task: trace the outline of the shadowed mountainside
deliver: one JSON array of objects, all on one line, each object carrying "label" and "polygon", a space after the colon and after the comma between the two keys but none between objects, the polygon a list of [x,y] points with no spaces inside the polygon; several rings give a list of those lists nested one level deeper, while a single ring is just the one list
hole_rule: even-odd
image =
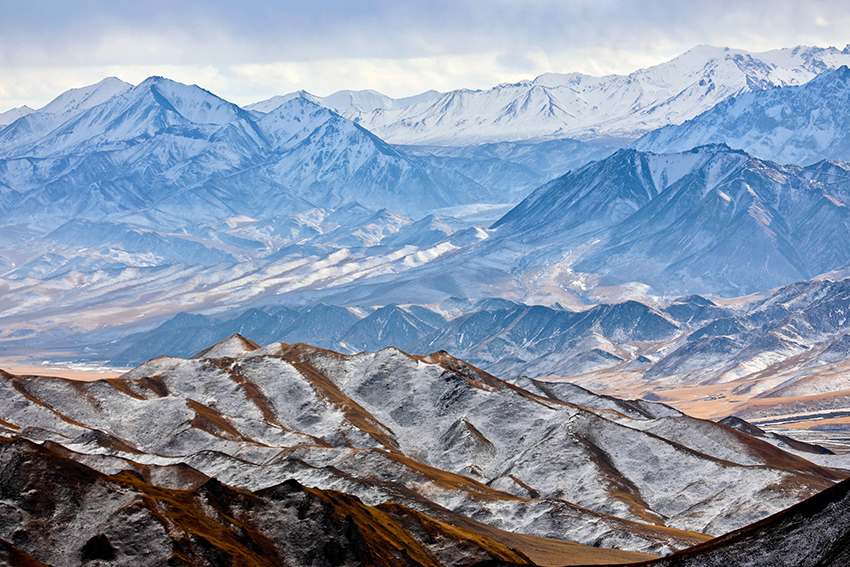
[{"label": "shadowed mountainside", "polygon": [[505,546],[462,528],[442,523],[400,505],[388,504],[378,508],[363,505],[357,498],[337,492],[307,488],[292,480],[253,493],[232,488],[212,479],[185,490],[154,485],[131,470],[108,476],[29,441],[0,441],[0,496],[3,510],[0,535],[12,565],[21,565],[28,554],[51,566],[77,565],[100,561],[110,565],[242,565],[271,566],[294,565],[458,566],[496,559],[514,564],[530,564],[529,559]]},{"label": "shadowed mountainside", "polygon": [[743,567],[782,566],[809,567],[843,567],[850,564],[850,479],[845,481],[786,510],[759,522],[692,548],[659,560],[638,564],[631,567],[725,567],[732,565]]}]

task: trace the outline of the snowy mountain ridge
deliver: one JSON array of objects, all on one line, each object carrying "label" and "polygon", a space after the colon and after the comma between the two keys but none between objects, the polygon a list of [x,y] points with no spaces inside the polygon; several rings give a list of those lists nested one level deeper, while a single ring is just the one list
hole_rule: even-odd
[{"label": "snowy mountain ridge", "polygon": [[645,135],[632,145],[636,149],[661,153],[683,151],[696,146],[712,143],[723,143],[773,161],[806,165],[826,159],[850,161],[850,113],[847,109],[850,101],[850,70],[845,64],[835,70],[823,73],[804,85],[773,88],[768,90],[745,93],[727,100],[683,124],[666,126]]},{"label": "snowy mountain ridge", "polygon": [[35,110],[25,105],[20,107],[14,108],[4,112],[0,113],[0,127],[5,126],[28,114],[33,112]]},{"label": "snowy mountain ridge", "polygon": [[52,442],[108,475],[127,468],[130,460],[163,467],[182,464],[235,487],[258,491],[293,478],[306,485],[352,493],[371,506],[393,501],[427,514],[443,508],[510,531],[595,545],[662,554],[697,543],[778,511],[833,484],[841,475],[724,426],[690,418],[666,406],[646,402],[622,403],[612,412],[612,400],[578,389],[552,387],[548,392],[503,381],[443,352],[414,357],[396,349],[346,356],[301,344],[274,343],[263,347],[236,335],[188,359],[159,357],[116,379],[83,384],[0,373],[0,436]]},{"label": "snowy mountain ridge", "polygon": [[6,149],[11,147],[24,145],[35,141],[84,112],[104,102],[129,90],[133,86],[114,77],[108,77],[95,84],[80,88],[72,89],[60,95],[42,108],[24,113],[16,119],[10,122],[8,126],[0,131],[0,148]]},{"label": "snowy mountain ridge", "polygon": [[[632,140],[647,132],[669,124],[679,124],[709,109],[730,96],[781,86],[804,84],[820,73],[850,63],[850,45],[843,50],[802,46],[759,53],[707,46],[698,46],[673,60],[626,75],[590,76],[577,73],[565,74],[546,73],[533,80],[502,84],[487,90],[462,89],[440,94],[427,93],[406,99],[371,105],[353,101],[313,97],[313,101],[328,105],[391,143],[433,145],[470,145],[488,142],[562,138],[589,140],[611,139]],[[267,110],[275,104],[274,99],[249,106],[254,110]]]},{"label": "snowy mountain ridge", "polygon": [[488,189],[460,173],[447,172],[404,155],[368,131],[329,110],[298,96],[266,114],[248,112],[197,86],[188,86],[160,77],[151,77],[134,88],[110,79],[84,90],[67,92],[46,107],[49,111],[35,111],[0,130],[0,208],[13,223],[41,218],[51,229],[72,217],[93,220],[113,218],[159,227],[244,215],[261,218],[283,207],[295,213],[315,207],[336,207],[357,202],[375,211],[387,207],[405,214],[495,198]]},{"label": "snowy mountain ridge", "polygon": [[354,91],[350,90],[342,90],[325,97],[317,96],[303,90],[283,95],[279,95],[266,100],[251,104],[243,107],[247,110],[265,113],[270,112],[285,102],[294,98],[303,98],[332,110],[342,115],[349,113],[363,113],[378,110],[390,110],[402,108],[438,97],[441,93],[432,90],[413,96],[396,99],[373,90]]},{"label": "snowy mountain ridge", "polygon": [[537,189],[493,226],[500,228],[493,245],[502,237],[531,244],[550,261],[573,249],[583,251],[570,269],[603,277],[611,284],[635,281],[648,284],[660,292],[676,294],[703,293],[738,296],[795,282],[850,265],[850,218],[848,214],[850,179],[841,165],[823,162],[804,168],[792,165],[782,166],[721,145],[708,145],[677,153],[657,154],[628,149],[574,171]]}]

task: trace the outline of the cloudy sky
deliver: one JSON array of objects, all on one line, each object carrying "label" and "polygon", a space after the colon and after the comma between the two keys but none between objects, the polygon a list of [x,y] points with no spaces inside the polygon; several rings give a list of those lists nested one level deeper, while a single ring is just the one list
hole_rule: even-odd
[{"label": "cloudy sky", "polygon": [[241,0],[149,0],[145,3],[98,0],[0,0],[0,112],[24,104],[37,108],[65,90],[93,83],[111,75],[135,84],[152,75],[163,75],[182,82],[197,84],[242,105],[301,88],[322,96],[344,88],[359,89],[371,88],[393,96],[407,96],[430,89],[483,88],[548,72],[623,73],[662,62],[702,43],[760,51],[803,44],[843,48],[850,39],[850,7],[847,0],[706,0],[693,4],[675,0],[431,0],[427,2],[376,0]]}]

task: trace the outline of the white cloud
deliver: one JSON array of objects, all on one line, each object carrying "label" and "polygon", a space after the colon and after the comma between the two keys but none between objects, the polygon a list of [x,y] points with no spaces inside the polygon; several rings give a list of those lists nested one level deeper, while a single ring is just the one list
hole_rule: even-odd
[{"label": "white cloud", "polygon": [[372,88],[397,97],[428,89],[485,88],[501,82],[530,78],[544,72],[624,73],[667,60],[699,44],[723,45],[757,51],[800,44],[843,47],[850,21],[844,0],[772,1],[709,0],[686,4],[676,0],[433,0],[429,1],[349,0],[300,1],[258,0],[248,3],[231,0],[150,0],[145,3],[116,3],[103,0],[27,2],[0,0],[0,111],[23,104],[39,107],[64,90],[92,83],[112,74],[135,84],[153,73],[200,85],[234,102],[245,103],[300,88],[323,95],[345,88]]}]

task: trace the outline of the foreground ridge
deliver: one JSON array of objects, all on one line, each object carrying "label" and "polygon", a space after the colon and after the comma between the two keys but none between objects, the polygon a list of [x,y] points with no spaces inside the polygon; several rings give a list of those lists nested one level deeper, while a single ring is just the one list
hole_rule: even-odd
[{"label": "foreground ridge", "polygon": [[[692,546],[775,513],[832,485],[847,473],[817,465],[730,427],[691,418],[665,405],[643,401],[626,403],[565,384],[509,383],[441,351],[418,357],[393,348],[349,356],[303,344],[273,343],[262,348],[237,334],[189,359],[163,357],[152,360],[118,378],[87,383],[0,373],[0,435],[28,447],[56,453],[71,470],[94,469],[84,484],[109,484],[91,497],[91,509],[125,500],[139,480],[165,490],[194,491],[212,482],[261,499],[287,481],[347,494],[347,505],[374,506],[393,517],[404,516],[403,528],[416,534],[426,525],[448,539],[459,537],[482,560],[558,564],[566,546],[585,545],[663,555]],[[19,455],[12,451],[5,462],[3,478],[18,479]],[[10,488],[5,494],[38,498],[36,484]],[[14,531],[0,537],[41,562],[43,557],[13,538]],[[605,562],[633,561],[645,557],[609,555]],[[26,502],[12,502],[11,508],[32,515]],[[579,553],[575,562],[593,561],[593,557]],[[240,521],[242,517],[229,507],[227,517]],[[458,535],[441,524],[465,529]],[[108,549],[96,541],[92,548]]]},{"label": "foreground ridge", "polygon": [[[357,498],[338,492],[306,488],[293,479],[254,493],[232,488],[212,479],[185,490],[154,485],[133,470],[108,476],[28,441],[0,441],[0,461],[4,470],[0,491],[7,509],[1,528],[11,533],[11,542],[0,540],[0,556],[19,566],[31,553],[52,565],[78,564],[99,560],[128,565],[188,564],[193,565],[245,564],[258,566],[351,564],[385,566],[417,564],[422,566],[465,565],[485,560],[498,560],[517,565],[532,564],[524,555],[467,530],[441,523],[401,505],[388,505],[378,508],[363,505]],[[32,558],[30,565],[42,565]]]},{"label": "foreground ridge", "polygon": [[638,564],[632,567],[716,567],[732,565],[749,566],[780,565],[832,567],[840,567],[850,564],[850,480],[846,480],[788,509],[759,522],[692,548],[662,559]]}]

